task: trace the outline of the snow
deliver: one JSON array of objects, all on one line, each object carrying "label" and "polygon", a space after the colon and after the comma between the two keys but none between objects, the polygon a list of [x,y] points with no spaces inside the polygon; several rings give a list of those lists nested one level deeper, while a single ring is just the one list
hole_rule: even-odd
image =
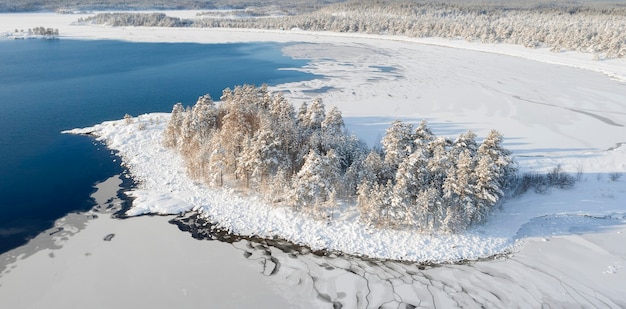
[{"label": "snow", "polygon": [[[580,173],[580,180],[572,190],[552,190],[547,194],[530,193],[509,200],[483,225],[460,235],[422,235],[408,232],[384,231],[365,227],[353,218],[346,222],[318,222],[284,208],[267,205],[258,199],[241,197],[228,191],[211,189],[186,177],[180,157],[159,143],[168,114],[142,114],[130,125],[121,120],[102,123],[90,128],[71,130],[75,134],[93,133],[121,155],[126,166],[141,185],[130,193],[135,199],[129,215],[178,213],[192,209],[202,211],[217,223],[237,234],[281,237],[317,249],[324,248],[373,257],[426,262],[450,262],[467,259],[473,260],[505,253],[508,258],[420,270],[415,265],[390,262],[378,268],[349,258],[322,260],[312,255],[294,259],[273,250],[287,270],[272,282],[304,293],[323,292],[332,298],[359,297],[359,292],[369,288],[367,301],[372,307],[398,298],[427,306],[487,304],[494,307],[549,305],[563,307],[574,302],[584,306],[620,307],[626,305],[622,288],[625,281],[623,244],[626,233],[626,176],[614,176],[626,173],[626,146],[615,147],[626,140],[626,60],[620,59],[593,61],[591,55],[572,52],[552,53],[545,49],[529,49],[517,46],[472,43],[459,40],[427,39],[286,31],[206,29],[115,28],[69,25],[82,15],[30,14],[0,14],[0,32],[39,26],[59,28],[61,39],[119,39],[133,41],[192,42],[204,43],[269,41],[292,42],[283,49],[287,55],[312,60],[304,70],[323,76],[315,80],[279,85],[272,90],[285,91],[288,99],[296,103],[322,97],[326,105],[341,108],[347,127],[370,144],[377,143],[388,124],[397,117],[415,123],[426,119],[437,135],[455,136],[471,128],[482,138],[493,127],[504,134],[506,147],[512,148],[522,171],[546,171],[560,164],[566,172]],[[104,251],[101,263],[135,247],[162,248],[165,244],[147,241],[137,230],[153,228],[158,237],[179,237],[159,225],[154,218],[142,217],[119,223],[115,220],[95,221],[85,231],[73,235],[55,255],[83,252],[94,245],[80,237],[102,237],[118,224],[137,237]],[[0,293],[19,289],[20,269],[43,273],[45,278],[55,278],[54,270],[69,280],[84,280],[81,274],[94,268],[76,257],[62,269],[49,267],[45,250],[20,261],[11,273],[2,272]],[[323,262],[350,271],[363,265],[362,276],[324,271]],[[129,257],[128,261],[145,261],[164,253],[158,251]],[[292,282],[304,273],[311,276],[312,283],[296,284]],[[142,274],[151,271],[134,264],[123,269]],[[167,255],[162,260],[186,261],[181,255]],[[193,16],[193,12],[174,12],[170,16]],[[143,277],[144,281],[158,286],[156,277]],[[200,247],[188,242],[178,250]],[[200,267],[207,275],[220,270]],[[58,287],[73,286],[69,281],[60,281]],[[1,297],[3,305],[16,298]],[[111,273],[125,278],[124,272]],[[264,284],[256,280],[255,289]],[[143,289],[137,295],[149,295]],[[148,266],[160,265],[155,260]]]},{"label": "snow", "polygon": [[[100,196],[101,208],[82,214],[75,214],[72,220],[62,220],[56,223],[55,233],[50,236],[51,230],[43,233],[24,247],[3,256],[20,262],[4,270],[0,267],[0,307],[5,308],[122,308],[141,307],[160,308],[193,307],[202,302],[216,308],[248,308],[253,307],[276,308],[294,307],[285,298],[290,292],[272,288],[269,280],[257,271],[255,263],[238,258],[242,255],[238,250],[228,250],[230,245],[217,242],[205,246],[166,222],[169,218],[139,217],[131,221],[111,219],[109,210],[103,210],[109,205],[113,205],[118,209],[121,201],[115,197],[121,181],[117,175],[98,185],[94,198]],[[51,239],[56,245],[46,245]]]},{"label": "snow", "polygon": [[[164,147],[160,142],[169,114],[148,114],[137,116],[130,125],[125,120],[109,121],[92,127],[67,131],[74,134],[92,134],[107,143],[108,147],[117,150],[134,177],[140,181],[139,188],[128,193],[135,198],[129,216],[149,213],[166,214],[176,214],[191,210],[203,211],[211,220],[235,234],[268,237],[278,236],[298,244],[307,245],[314,250],[325,249],[376,258],[436,263],[484,258],[510,251],[518,239],[518,230],[533,218],[555,215],[570,215],[602,217],[610,216],[620,218],[626,217],[626,187],[622,178],[612,181],[606,172],[626,172],[626,147],[621,147],[588,157],[576,157],[573,164],[563,159],[565,169],[579,164],[591,173],[582,173],[580,181],[573,190],[553,190],[548,194],[531,193],[509,200],[486,224],[461,235],[437,234],[420,234],[407,231],[380,230],[367,227],[357,220],[325,222],[317,221],[289,209],[271,206],[258,199],[241,196],[228,190],[212,189],[187,177],[181,157],[175,152]],[[555,160],[550,158],[547,163],[535,158],[534,165],[551,166]]]}]

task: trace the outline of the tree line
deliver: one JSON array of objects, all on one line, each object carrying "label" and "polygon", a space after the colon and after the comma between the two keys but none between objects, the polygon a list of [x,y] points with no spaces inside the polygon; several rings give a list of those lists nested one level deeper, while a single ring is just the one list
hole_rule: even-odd
[{"label": "tree line", "polygon": [[15,29],[14,32],[16,34],[22,34],[26,33],[29,35],[38,35],[43,36],[47,38],[53,38],[58,37],[59,33],[59,29],[47,28],[40,26],[40,27],[36,27],[27,29],[26,31],[23,29]]},{"label": "tree line", "polygon": [[[580,5],[561,3],[545,5],[539,1],[530,5],[501,2],[494,3],[475,1],[410,1],[404,0],[390,1],[368,0],[356,0],[328,5],[315,11],[294,15],[258,18],[211,18],[207,16],[203,18],[191,20],[179,20],[172,25],[176,26],[278,29],[288,30],[293,29],[377,34],[400,35],[412,37],[430,37],[457,38],[488,43],[506,43],[533,47],[549,47],[552,51],[571,50],[594,54],[594,59],[613,58],[626,56],[626,8],[613,4],[594,5],[590,4]],[[144,19],[129,13],[105,13],[89,17],[84,21],[100,24],[127,26],[147,26],[156,24],[150,18]],[[131,15],[134,17],[126,19],[124,15]]]},{"label": "tree line", "polygon": [[127,26],[161,27],[185,27],[190,26],[194,23],[191,20],[168,16],[163,13],[105,13],[101,13],[84,19],[80,17],[77,22],[80,23],[86,23],[86,22],[105,25],[114,27]]},{"label": "tree line", "polygon": [[357,205],[362,221],[375,227],[427,231],[444,231],[457,232],[484,221],[488,214],[497,206],[515,178],[515,165],[509,151],[502,147],[502,135],[494,130],[479,144],[471,130],[454,140],[434,135],[425,121],[415,128],[410,124],[395,120],[387,130],[380,147],[369,148],[365,143],[346,132],[341,113],[335,106],[328,111],[320,98],[304,104],[297,109],[280,93],[272,93],[264,86],[245,85],[225,89],[217,105],[208,95],[200,97],[193,107],[184,107],[179,103],[175,105],[163,136],[163,144],[180,152],[190,175],[212,186],[226,186],[257,194],[272,203],[287,205],[318,218],[331,220],[338,210],[338,200]]}]

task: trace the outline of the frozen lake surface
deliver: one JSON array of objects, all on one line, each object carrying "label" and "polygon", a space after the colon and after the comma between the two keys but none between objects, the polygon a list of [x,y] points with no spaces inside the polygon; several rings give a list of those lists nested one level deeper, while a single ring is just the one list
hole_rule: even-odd
[{"label": "frozen lake surface", "polygon": [[[320,76],[307,81],[281,84],[272,89],[288,91],[288,98],[295,103],[321,95],[327,105],[342,108],[348,127],[370,143],[376,143],[390,120],[397,118],[419,121],[425,117],[439,135],[456,135],[470,128],[482,136],[491,128],[499,129],[518,157],[522,170],[546,170],[560,163],[566,171],[582,173],[574,191],[553,191],[547,195],[531,194],[510,201],[485,224],[459,243],[447,242],[444,250],[425,236],[414,254],[467,254],[478,257],[501,253],[493,258],[432,267],[419,264],[300,253],[288,248],[243,240],[230,244],[213,241],[196,241],[167,222],[171,217],[140,217],[119,221],[102,214],[108,205],[118,203],[115,177],[99,186],[101,210],[67,216],[28,245],[1,255],[4,267],[0,276],[0,303],[9,307],[125,306],[129,304],[157,307],[186,306],[205,304],[220,307],[247,307],[252,304],[267,307],[373,308],[454,307],[570,306],[619,308],[626,306],[622,288],[626,282],[624,240],[626,234],[624,202],[626,198],[625,179],[610,176],[626,172],[624,149],[614,145],[624,142],[626,119],[626,88],[619,77],[626,75],[624,60],[596,62],[575,53],[552,54],[544,50],[527,50],[519,47],[473,44],[467,42],[423,40],[419,43],[455,46],[451,48],[385,38],[278,32],[219,31],[204,29],[161,29],[60,27],[69,37],[115,37],[143,41],[288,41],[299,42],[283,49],[284,54],[312,61],[304,70]],[[133,211],[168,213],[198,207],[205,211],[214,211],[202,197],[193,194],[182,178],[170,172],[168,182],[148,176],[136,194],[138,202]],[[362,243],[367,250],[367,243],[312,234],[298,241],[319,241],[323,244]],[[134,156],[137,175],[150,176],[155,166],[139,164],[151,160],[149,155]],[[494,246],[481,253],[481,240],[490,240]],[[122,138],[137,137],[130,128]],[[383,243],[388,254],[394,244]]]}]

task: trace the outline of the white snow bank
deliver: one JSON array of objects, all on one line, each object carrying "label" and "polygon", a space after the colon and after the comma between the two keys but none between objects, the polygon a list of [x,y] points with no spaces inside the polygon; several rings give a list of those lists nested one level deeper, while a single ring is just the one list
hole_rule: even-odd
[{"label": "white snow bank", "polygon": [[[124,120],[110,121],[88,128],[71,130],[65,133],[82,134],[93,134],[107,143],[108,147],[117,151],[132,174],[139,182],[138,188],[129,194],[135,198],[129,214],[136,215],[147,213],[174,214],[194,209],[201,211],[224,228],[238,234],[266,237],[279,236],[295,243],[307,245],[313,249],[330,249],[352,254],[380,258],[429,262],[445,262],[486,257],[499,254],[511,249],[517,239],[516,235],[521,226],[533,218],[546,215],[563,214],[598,216],[623,216],[626,212],[626,187],[623,179],[612,181],[608,178],[595,178],[587,174],[574,190],[553,192],[549,195],[529,194],[510,201],[484,225],[461,235],[434,234],[428,235],[405,231],[378,230],[367,227],[356,220],[327,223],[313,220],[290,209],[268,205],[256,199],[243,197],[224,190],[208,188],[204,185],[193,181],[187,176],[180,155],[161,146],[161,134],[167,122],[168,114],[143,114],[129,124]],[[602,161],[612,165],[611,160],[603,161],[602,158],[611,157],[622,158],[621,162],[626,162],[626,146],[591,157],[598,166]],[[607,170],[613,170],[612,166],[603,166]]]}]

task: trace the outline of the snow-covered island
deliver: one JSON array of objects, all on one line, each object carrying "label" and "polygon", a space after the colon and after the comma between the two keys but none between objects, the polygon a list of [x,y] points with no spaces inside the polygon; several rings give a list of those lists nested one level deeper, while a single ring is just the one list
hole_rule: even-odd
[{"label": "snow-covered island", "polygon": [[58,38],[59,34],[59,30],[57,29],[47,28],[40,26],[38,27],[30,28],[26,30],[24,29],[16,29],[12,32],[8,32],[0,33],[0,37],[11,39],[31,39],[35,38],[46,39],[54,39]]},{"label": "snow-covered island", "polygon": [[[182,155],[162,143],[171,114],[152,114],[105,122],[89,128],[70,130],[75,134],[93,134],[118,153],[138,183],[137,188],[127,194],[134,199],[128,215],[198,212],[233,234],[281,238],[306,246],[381,259],[416,261],[425,263],[471,261],[470,265],[448,265],[424,270],[422,266],[382,261],[379,268],[367,271],[363,263],[338,257],[314,264],[321,257],[305,257],[300,268],[309,271],[312,283],[304,289],[325,295],[321,307],[336,302],[357,308],[363,299],[372,306],[402,301],[431,307],[487,304],[496,307],[548,304],[558,306],[575,302],[583,306],[621,307],[626,303],[621,289],[625,281],[623,245],[626,229],[626,95],[623,82],[626,75],[626,62],[621,58],[596,61],[589,53],[548,51],[550,49],[430,38],[303,31],[119,27],[68,25],[78,17],[31,14],[40,20],[57,20],[63,38],[123,39],[132,41],[202,42],[293,42],[284,48],[285,54],[312,62],[302,70],[322,76],[310,81],[282,84],[270,88],[281,93],[294,105],[313,101],[320,96],[328,108],[339,107],[348,131],[374,146],[395,118],[416,126],[425,118],[437,136],[456,136],[471,129],[482,139],[494,128],[504,134],[503,146],[511,150],[521,173],[547,173],[557,166],[577,180],[571,190],[553,189],[510,197],[490,213],[484,224],[475,225],[460,233],[436,232],[427,234],[401,229],[378,229],[362,223],[356,212],[343,213],[341,220],[313,220],[289,207],[275,206],[261,196],[242,194],[235,188],[209,187],[203,182],[189,177]],[[154,234],[169,240],[169,234],[154,225],[159,220],[140,216],[118,224],[117,220],[97,220],[85,231],[59,242],[67,246],[67,251],[59,250],[57,260],[78,261],[75,269],[65,269],[61,286],[80,280],[80,271],[93,269],[82,248],[89,247],[90,258],[105,266],[120,250],[131,250],[137,242],[162,255],[137,255],[137,262],[163,256],[144,271],[149,274],[176,250],[156,251],[164,245],[143,238],[145,231],[154,229]],[[54,284],[58,274],[45,254],[18,261],[19,266],[1,279],[19,278],[20,270],[39,269],[42,277]],[[185,279],[173,275],[171,284],[161,290],[170,292],[173,285],[184,292],[175,295],[198,302],[202,291],[184,288]],[[96,235],[100,240],[108,228],[119,225],[119,235],[110,243],[112,249],[90,244],[86,237]],[[191,254],[177,255],[172,269],[187,263],[194,265],[205,257]],[[356,273],[359,279],[340,281],[348,276],[322,272],[330,266]],[[167,244],[179,250],[194,252],[199,246],[176,239],[185,244],[184,250],[172,242]],[[280,277],[292,287],[303,278]],[[209,268],[189,266],[185,270],[199,273]],[[284,292],[304,306],[296,291]],[[282,264],[297,268],[286,254]],[[122,275],[115,265],[107,266],[112,273]],[[194,16],[197,12],[180,12],[181,17]],[[3,286],[15,286],[17,279],[6,281]],[[164,292],[158,299],[176,299]],[[362,297],[359,291],[375,291]],[[423,284],[429,287],[421,291],[416,286]],[[133,220],[140,231],[133,231]]]},{"label": "snow-covered island", "polygon": [[[247,137],[244,129],[234,126],[251,126],[254,115],[245,113],[266,100],[267,107],[280,116],[280,107],[291,106],[281,95],[274,96],[265,89],[245,86],[225,90],[223,108],[218,110],[208,96],[201,97],[193,108],[186,111],[180,104],[176,105],[171,120],[169,114],[148,114],[105,123],[89,128],[71,130],[65,133],[94,135],[118,152],[140,186],[127,194],[135,199],[128,215],[155,214],[178,214],[190,211],[198,211],[214,225],[237,235],[271,238],[278,237],[315,250],[324,250],[374,258],[436,263],[478,259],[507,253],[514,249],[520,227],[534,218],[547,215],[580,215],[623,219],[624,209],[619,198],[608,196],[585,207],[573,207],[572,202],[550,208],[541,203],[532,203],[537,199],[551,200],[556,196],[596,192],[602,187],[619,194],[623,184],[620,178],[624,166],[609,166],[626,156],[626,147],[620,146],[601,155],[578,160],[546,161],[544,168],[550,168],[549,164],[558,164],[558,171],[552,167],[545,179],[537,179],[525,184],[523,179],[504,179],[500,181],[517,181],[516,187],[528,186],[531,192],[511,197],[489,218],[491,211],[479,209],[481,200],[491,198],[488,208],[495,206],[504,189],[492,183],[495,187],[478,189],[478,193],[491,194],[486,197],[467,197],[468,205],[461,208],[436,208],[475,189],[481,177],[497,182],[495,175],[508,175],[502,171],[490,176],[484,176],[478,161],[469,155],[470,150],[487,153],[497,152],[501,138],[497,134],[484,140],[482,145],[495,148],[487,151],[477,145],[471,132],[463,134],[454,142],[424,135],[431,131],[423,122],[412,136],[412,127],[396,122],[387,129],[383,142],[383,155],[396,154],[395,172],[403,179],[393,179],[394,186],[389,191],[388,204],[373,204],[371,196],[384,193],[384,186],[392,182],[383,178],[382,186],[376,184],[382,169],[393,163],[381,160],[378,153],[357,148],[364,146],[337,131],[325,155],[315,153],[330,143],[309,131],[307,145],[293,141],[287,145],[301,145],[305,149],[300,170],[293,173],[293,186],[281,178],[280,164],[289,167],[289,152],[285,149],[284,158],[262,156],[280,156],[285,133],[276,127],[264,133],[261,127]],[[465,179],[469,182],[458,194],[453,184],[432,182],[444,188],[430,192],[435,196],[414,195],[399,195],[409,189],[403,185],[419,186],[420,174],[422,178]],[[345,197],[340,204],[334,197],[340,189],[332,180],[338,178],[342,184],[358,183],[359,190],[376,185],[376,191],[365,191],[359,198],[359,207]],[[575,184],[575,176],[564,173],[574,167],[582,172],[587,165],[618,171],[597,177],[596,184],[587,182]],[[357,151],[349,157],[361,157],[358,176],[339,172],[341,157],[334,152],[340,140],[344,143],[336,152]],[[312,105],[299,113],[300,121],[319,121],[320,128],[332,126],[324,118],[323,102],[315,100]],[[454,171],[452,176],[429,174],[441,169],[431,161],[434,152],[441,157],[433,162],[447,162]],[[399,171],[418,164],[417,153],[426,156],[421,172]],[[462,175],[460,170],[465,164],[457,158],[468,160],[470,174]],[[342,123],[341,116],[336,109],[329,113],[329,118]],[[411,200],[416,212],[402,213],[408,206],[401,202]],[[575,185],[577,193],[557,191],[557,186],[569,188]],[[224,153],[237,152],[238,142],[242,144],[238,157],[230,158]],[[422,136],[424,145],[412,144],[416,136]],[[236,132],[248,142],[238,141],[230,132]],[[247,157],[258,164],[252,166],[241,160]],[[284,112],[282,116],[297,118],[292,107],[292,113]],[[375,178],[358,181],[349,177],[364,178],[371,174]],[[421,213],[420,201],[431,206]],[[505,168],[508,160],[506,155],[500,159]],[[468,211],[484,212],[473,214],[481,219],[472,218]],[[219,122],[223,132],[211,127]],[[436,192],[445,192],[447,186],[447,200]],[[214,146],[202,145],[202,137]],[[285,207],[284,199],[290,201],[293,207]],[[420,151],[412,154],[411,147]],[[315,126],[307,122],[307,129]],[[275,179],[267,179],[272,172]],[[256,119],[257,125],[264,120]],[[576,176],[581,181],[583,174]]]}]

